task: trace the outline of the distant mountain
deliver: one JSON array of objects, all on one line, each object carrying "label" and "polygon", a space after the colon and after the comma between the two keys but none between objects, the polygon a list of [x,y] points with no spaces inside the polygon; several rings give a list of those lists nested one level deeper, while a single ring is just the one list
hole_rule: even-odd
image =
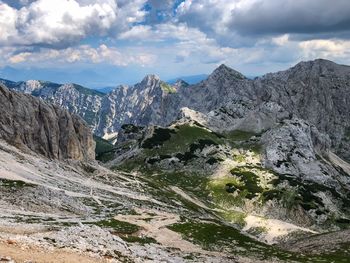
[{"label": "distant mountain", "polygon": [[80,115],[89,124],[92,129],[96,126],[99,119],[99,113],[102,97],[106,94],[75,84],[61,84],[45,81],[32,80],[15,82],[7,80],[0,79],[0,82],[9,88],[18,91],[38,97],[59,106],[63,107],[71,112]]},{"label": "distant mountain", "polygon": [[206,74],[198,74],[200,75],[183,76],[181,76],[177,78],[171,79],[167,81],[170,84],[175,84],[179,79],[184,81],[188,83],[189,84],[194,84],[198,83],[203,80],[204,80],[209,76]]},{"label": "distant mountain", "polygon": [[93,90],[99,91],[97,92],[101,92],[105,94],[106,94],[114,90],[116,87],[104,87],[100,88],[96,88]]},{"label": "distant mountain", "polygon": [[[296,116],[308,121],[320,130],[330,136],[333,149],[346,159],[350,160],[348,135],[350,130],[350,114],[348,105],[349,99],[350,67],[336,64],[326,60],[314,60],[316,61],[302,62],[288,70],[269,74],[250,80],[240,73],[224,65],[219,67],[205,80],[197,84],[188,86],[185,82],[172,85],[160,80],[158,76],[152,75],[146,76],[140,83],[131,86],[123,85],[106,94],[85,88],[75,84],[68,84],[62,85],[49,82],[35,81],[20,82],[2,81],[11,88],[43,98],[82,116],[88,123],[96,135],[106,136],[117,133],[122,125],[126,123],[137,125],[158,125],[165,126],[176,120],[184,107],[206,114],[219,114],[225,121],[222,125],[223,129],[230,130],[240,129],[256,132],[261,132],[267,129],[277,121],[283,114]],[[271,104],[279,106],[269,109]]]}]

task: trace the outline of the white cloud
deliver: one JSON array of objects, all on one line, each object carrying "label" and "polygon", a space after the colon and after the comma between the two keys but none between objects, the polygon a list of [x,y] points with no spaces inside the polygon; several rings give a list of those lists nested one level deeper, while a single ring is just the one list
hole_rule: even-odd
[{"label": "white cloud", "polygon": [[299,45],[302,51],[303,57],[307,59],[319,58],[320,57],[330,59],[335,59],[339,60],[339,59],[347,61],[349,64],[350,60],[350,41],[340,40],[325,40],[319,39],[321,40],[313,40],[300,42]]},{"label": "white cloud", "polygon": [[83,45],[73,48],[72,47],[60,50],[46,49],[42,49],[38,52],[28,52],[14,53],[7,57],[7,62],[12,64],[25,63],[31,64],[36,63],[52,64],[56,65],[68,63],[104,63],[112,65],[121,66],[135,65],[144,66],[149,65],[154,63],[156,59],[154,55],[143,52],[140,50],[120,50],[103,44],[96,48],[91,47],[87,45]]},{"label": "white cloud", "polygon": [[24,45],[29,46],[33,45],[57,47],[61,48],[77,43],[86,37],[93,36],[103,36],[114,35],[129,28],[132,23],[139,22],[143,20],[146,13],[141,10],[146,0],[117,1],[111,0],[98,0],[94,1],[86,0],[38,0],[18,9],[10,6],[0,1],[0,45]]}]

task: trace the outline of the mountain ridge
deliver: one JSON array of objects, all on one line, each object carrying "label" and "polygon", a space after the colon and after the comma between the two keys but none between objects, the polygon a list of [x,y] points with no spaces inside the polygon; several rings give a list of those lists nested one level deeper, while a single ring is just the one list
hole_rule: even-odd
[{"label": "mountain ridge", "polygon": [[[350,155],[345,152],[348,142],[344,140],[349,124],[347,120],[349,116],[345,101],[349,100],[347,92],[348,76],[350,72],[349,68],[324,59],[318,59],[311,61],[301,62],[287,70],[266,74],[253,80],[247,78],[239,72],[224,65],[218,67],[204,80],[194,85],[186,85],[186,89],[178,88],[174,85],[167,84],[154,75],[145,76],[141,82],[134,85],[123,85],[106,94],[85,94],[79,90],[73,94],[69,90],[60,92],[56,94],[34,94],[65,108],[83,117],[89,124],[95,134],[103,137],[118,133],[122,125],[128,123],[138,125],[156,125],[165,126],[176,120],[182,107],[186,107],[206,114],[212,111],[216,112],[221,108],[237,118],[244,115],[248,112],[254,112],[253,108],[260,107],[266,107],[263,111],[268,111],[266,102],[274,102],[286,112],[302,117],[304,116],[323,131],[332,133],[334,146],[345,159],[350,160]],[[227,125],[232,128],[247,128],[246,123],[238,126]],[[340,124],[329,125],[328,122],[343,122],[343,129]],[[338,99],[337,92],[342,94],[342,99]],[[329,116],[327,121],[323,120],[322,116]],[[339,116],[334,115],[338,111],[342,112]],[[232,118],[226,114],[223,118]],[[326,99],[329,94],[333,94],[330,98]],[[324,115],[317,114],[320,110]],[[310,105],[313,109],[307,109]]]}]

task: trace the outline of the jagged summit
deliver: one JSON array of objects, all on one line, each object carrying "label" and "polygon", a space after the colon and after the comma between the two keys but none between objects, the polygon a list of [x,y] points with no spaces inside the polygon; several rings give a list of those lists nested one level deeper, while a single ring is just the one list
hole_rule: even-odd
[{"label": "jagged summit", "polygon": [[229,67],[224,64],[221,64],[219,67],[214,70],[212,74],[210,74],[209,79],[217,79],[223,77],[227,78],[228,77],[232,77],[238,79],[247,79],[243,74]]},{"label": "jagged summit", "polygon": [[149,84],[153,83],[157,81],[160,81],[160,77],[154,74],[149,74],[145,76],[141,82],[141,84],[146,85],[151,85]]}]

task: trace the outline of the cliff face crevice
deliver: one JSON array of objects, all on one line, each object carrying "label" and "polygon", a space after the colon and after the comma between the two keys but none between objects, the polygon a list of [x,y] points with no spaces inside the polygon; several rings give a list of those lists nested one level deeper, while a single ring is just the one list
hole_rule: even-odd
[{"label": "cliff face crevice", "polygon": [[8,90],[5,86],[0,85],[0,105],[1,109],[0,120],[0,138],[17,147],[24,150],[31,150],[52,159],[68,159],[85,160],[94,159],[94,152],[95,144],[90,130],[85,123],[80,117],[70,114],[68,111],[47,103],[40,99],[27,95]]}]

